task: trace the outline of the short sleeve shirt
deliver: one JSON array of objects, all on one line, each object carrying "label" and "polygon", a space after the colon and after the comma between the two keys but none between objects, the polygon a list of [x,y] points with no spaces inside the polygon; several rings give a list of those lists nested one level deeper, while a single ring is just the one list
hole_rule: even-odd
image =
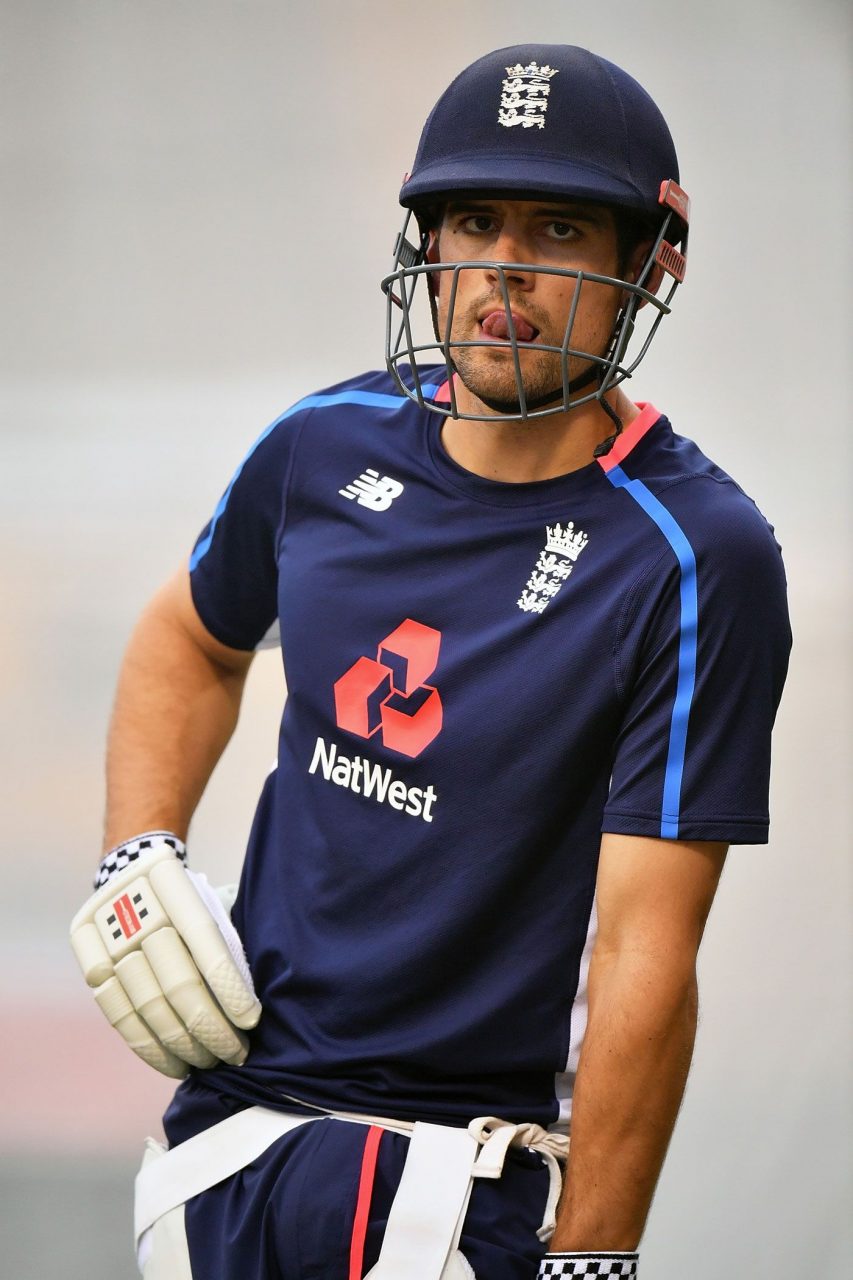
[{"label": "short sleeve shirt", "polygon": [[397,395],[387,374],[375,372],[307,398],[270,425],[244,460],[197,543],[190,562],[193,599],[206,628],[225,644],[248,651],[279,635],[288,689],[276,768],[265,784],[252,830],[235,915],[265,1010],[245,1067],[204,1073],[211,1085],[250,1098],[457,1123],[485,1113],[548,1124],[566,1121],[585,1022],[586,971],[595,929],[594,892],[601,832],[750,844],[767,840],[770,732],[783,685],[790,642],[781,556],[769,524],[736,483],[647,404],[606,456],[561,478],[517,485],[495,482],[462,470],[442,448],[440,415]]}]

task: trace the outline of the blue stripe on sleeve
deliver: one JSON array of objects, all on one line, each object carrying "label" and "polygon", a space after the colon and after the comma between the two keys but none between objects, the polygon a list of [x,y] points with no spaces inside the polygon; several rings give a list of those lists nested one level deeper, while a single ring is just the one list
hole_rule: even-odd
[{"label": "blue stripe on sleeve", "polygon": [[189,570],[193,571],[209,549],[217,523],[224,512],[232,490],[244,467],[255,451],[263,441],[276,427],[301,406],[296,405],[270,424],[257,439],[239,465],[215,510],[207,534],[196,545],[190,559]]},{"label": "blue stripe on sleeve", "polygon": [[665,838],[678,838],[681,795],[689,717],[695,685],[697,655],[698,607],[696,563],[692,547],[680,526],[672,515],[641,481],[630,479],[618,465],[606,472],[607,477],[616,488],[624,488],[659,528],[670,545],[680,566],[680,623],[677,685],[671,720],[669,743],[664,780],[660,835]]},{"label": "blue stripe on sleeve", "polygon": [[[369,407],[394,410],[409,402],[400,394],[374,393],[353,389],[334,393],[312,395],[303,399],[282,414],[265,429],[251,447],[236,470],[213,515],[207,534],[196,546],[191,556],[189,565],[190,573],[194,570],[210,548],[216,526],[225,510],[232,490],[244,467],[255,451],[276,427],[298,411],[340,404],[353,404]],[[429,384],[422,387],[422,392],[425,398],[433,397],[439,389],[438,385]]]}]

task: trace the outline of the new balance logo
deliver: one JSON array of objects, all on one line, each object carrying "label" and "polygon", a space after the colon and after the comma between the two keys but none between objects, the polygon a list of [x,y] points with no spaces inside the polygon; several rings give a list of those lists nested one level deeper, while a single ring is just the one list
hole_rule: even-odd
[{"label": "new balance logo", "polygon": [[403,492],[404,487],[402,483],[388,476],[380,476],[376,470],[368,468],[355,480],[339,491],[340,495],[351,500],[356,499],[358,504],[377,511],[387,510],[395,499]]}]

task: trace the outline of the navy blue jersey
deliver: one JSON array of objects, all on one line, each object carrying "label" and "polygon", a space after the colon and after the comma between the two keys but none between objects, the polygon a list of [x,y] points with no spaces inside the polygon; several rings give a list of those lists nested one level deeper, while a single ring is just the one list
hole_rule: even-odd
[{"label": "navy blue jersey", "polygon": [[750,844],[767,840],[770,733],[785,674],[790,641],[781,558],[770,527],[745,493],[650,406],[644,406],[608,456],[558,479],[514,485],[465,472],[443,451],[440,416],[397,395],[386,373],[373,373],[306,399],[270,426],[246,458],[197,544],[191,560],[192,597],[209,632],[227,645],[249,651],[279,629],[288,691],[277,762],[260,798],[234,914],[265,1009],[245,1066],[202,1073],[206,1084],[266,1103],[290,1097],[328,1108],[457,1123],[485,1113],[548,1124],[567,1119],[585,1019],[586,970],[595,928],[594,893],[601,832]]}]

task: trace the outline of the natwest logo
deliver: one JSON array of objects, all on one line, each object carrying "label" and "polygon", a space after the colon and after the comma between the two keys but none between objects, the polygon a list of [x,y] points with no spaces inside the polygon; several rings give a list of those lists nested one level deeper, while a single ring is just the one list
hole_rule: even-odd
[{"label": "natwest logo", "polygon": [[418,756],[442,729],[443,709],[438,690],[425,682],[432,674],[437,664],[442,633],[413,619],[406,619],[378,645],[377,658],[361,657],[334,684],[337,726],[365,739],[379,732],[383,746],[413,758]]}]

